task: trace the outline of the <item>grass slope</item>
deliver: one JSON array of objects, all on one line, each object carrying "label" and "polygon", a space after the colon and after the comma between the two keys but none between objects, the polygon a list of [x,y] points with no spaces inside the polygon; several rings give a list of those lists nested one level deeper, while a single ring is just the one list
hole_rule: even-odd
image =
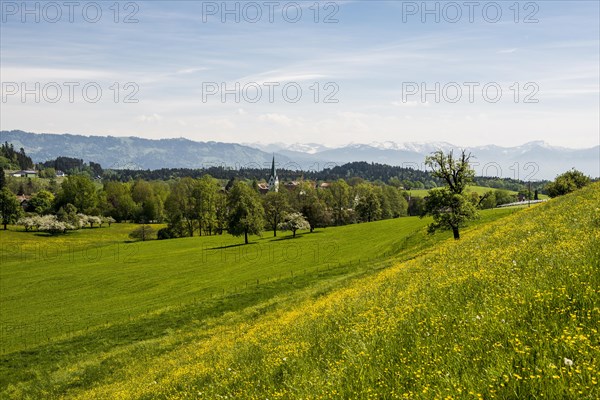
[{"label": "grass slope", "polygon": [[253,320],[247,316],[216,327],[204,336],[189,337],[186,343],[149,362],[125,367],[111,383],[76,393],[81,398],[129,397],[138,398],[394,398],[423,399],[439,398],[562,399],[595,399],[599,397],[600,319],[600,183],[579,192],[521,212],[498,222],[470,231],[460,243],[449,241],[427,255],[400,264],[315,300]]},{"label": "grass slope", "polygon": [[[2,247],[0,257],[1,346],[0,387],[11,398],[53,396],[79,386],[84,387],[110,378],[109,361],[102,359],[103,366],[88,367],[105,354],[129,354],[131,348],[145,347],[144,357],[153,357],[165,350],[150,344],[193,332],[203,332],[211,319],[253,308],[270,309],[318,294],[323,294],[344,283],[349,278],[370,274],[375,270],[389,265],[390,260],[406,260],[447,238],[448,234],[430,236],[425,234],[426,219],[402,218],[321,230],[292,239],[286,232],[278,237],[254,237],[250,246],[239,246],[240,239],[227,236],[199,237],[157,242],[125,243],[134,225],[116,224],[109,228],[86,229],[55,237],[13,230],[0,233]],[[511,214],[517,210],[493,210],[484,212],[478,224],[483,224]],[[74,381],[64,368],[78,370]]]}]

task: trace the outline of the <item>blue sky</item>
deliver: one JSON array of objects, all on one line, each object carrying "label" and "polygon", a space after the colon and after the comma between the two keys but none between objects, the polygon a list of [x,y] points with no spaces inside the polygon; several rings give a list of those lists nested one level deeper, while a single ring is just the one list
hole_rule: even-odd
[{"label": "blue sky", "polygon": [[[239,23],[234,20],[236,13],[224,15],[224,2],[176,1],[120,2],[116,24],[114,2],[79,2],[70,23],[67,8],[57,1],[63,18],[51,24],[56,10],[46,2],[27,3],[33,13],[23,15],[22,3],[2,1],[0,76],[3,84],[1,128],[43,132],[145,137],[149,138],[184,137],[200,141],[315,143],[334,145],[380,141],[409,142],[444,141],[464,146],[491,144],[510,146],[538,139],[564,147],[590,147],[599,144],[600,75],[599,1],[550,1],[528,2],[475,2],[471,19],[464,2],[427,2],[426,7],[435,12],[425,15],[422,2],[368,1],[310,2],[273,2],[273,22],[269,21],[270,6],[262,2],[227,2],[229,10],[238,6]],[[103,92],[96,104],[83,97],[80,89],[91,82]],[[21,98],[23,86],[34,90],[39,82],[40,102],[31,95]],[[212,84],[232,91],[223,100],[220,93],[206,94]],[[62,96],[52,104],[53,84],[62,87]],[[77,82],[72,103],[65,82]],[[93,24],[95,3],[100,5],[102,16]],[[498,102],[489,102],[498,86],[503,90]],[[303,91],[296,103],[289,101],[297,87]],[[493,90],[487,99],[482,95],[482,87],[487,84]],[[273,102],[269,102],[267,82],[273,82]],[[235,99],[236,83],[248,90]],[[473,101],[469,101],[467,82],[473,82]],[[297,4],[301,6],[302,16],[293,24]],[[259,101],[253,102],[256,86],[263,92]],[[125,94],[132,94],[137,103],[124,103]],[[122,22],[133,11],[137,23]],[[457,85],[464,96],[453,103]],[[292,89],[291,96],[284,97],[283,86]],[[337,103],[323,102],[328,93]],[[252,22],[258,8],[263,16]],[[423,98],[422,88],[433,92]],[[119,88],[119,99],[115,101],[116,84]],[[525,102],[526,94],[537,103]],[[438,82],[439,100],[434,99]],[[519,100],[513,99],[518,87]],[[406,90],[417,87],[416,94]]]}]

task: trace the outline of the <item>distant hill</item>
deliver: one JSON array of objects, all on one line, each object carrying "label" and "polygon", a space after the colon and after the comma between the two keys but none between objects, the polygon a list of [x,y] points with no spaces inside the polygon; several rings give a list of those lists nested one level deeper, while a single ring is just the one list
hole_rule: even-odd
[{"label": "distant hill", "polygon": [[[207,142],[197,142],[186,139],[169,139],[153,140],[134,137],[91,136],[65,134],[39,134],[20,131],[0,131],[0,142],[13,143],[15,148],[24,148],[27,154],[31,156],[35,162],[43,162],[61,156],[80,158],[87,162],[93,161],[101,164],[103,168],[122,169],[196,168],[223,165],[234,167],[246,167],[261,168],[270,166],[273,154],[257,149],[233,143]],[[290,161],[286,156],[277,155],[279,163],[286,163]]]},{"label": "distant hill", "polygon": [[[263,168],[268,167],[274,153],[279,167],[294,170],[320,170],[356,161],[363,161],[423,170],[424,157],[437,149],[447,151],[451,149],[460,150],[458,146],[445,142],[423,143],[399,143],[389,142],[365,144],[352,144],[337,148],[331,148],[312,143],[304,144],[242,144],[213,142],[198,142],[182,138],[153,140],[133,137],[91,136],[64,134],[38,134],[19,131],[0,131],[0,141],[13,143],[15,148],[23,147],[35,162],[41,162],[61,156],[74,157],[99,163],[105,168],[125,169],[197,168],[221,165],[229,167]],[[573,149],[551,146],[539,140],[514,147],[503,147],[492,145],[468,148],[475,155],[474,168],[477,176],[494,176],[524,180],[534,180],[552,179],[557,175],[572,168],[576,168],[593,177],[600,177],[600,146],[587,149]]]}]

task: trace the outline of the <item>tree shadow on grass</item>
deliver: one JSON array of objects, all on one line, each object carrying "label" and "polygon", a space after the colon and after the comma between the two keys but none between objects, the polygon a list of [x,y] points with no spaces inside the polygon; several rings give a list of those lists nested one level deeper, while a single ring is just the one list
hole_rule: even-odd
[{"label": "tree shadow on grass", "polygon": [[296,233],[296,234],[295,238],[291,233],[283,237],[271,238],[271,241],[277,241],[290,240],[303,238],[304,236],[322,233],[322,231],[313,231],[312,233],[310,232]]},{"label": "tree shadow on grass", "polygon": [[[239,244],[235,244],[223,246],[216,247],[206,249],[208,250],[218,250],[236,247],[242,246],[246,246],[246,245],[245,243],[240,243]],[[255,242],[249,242],[247,245],[251,245],[255,245],[259,243]]]}]

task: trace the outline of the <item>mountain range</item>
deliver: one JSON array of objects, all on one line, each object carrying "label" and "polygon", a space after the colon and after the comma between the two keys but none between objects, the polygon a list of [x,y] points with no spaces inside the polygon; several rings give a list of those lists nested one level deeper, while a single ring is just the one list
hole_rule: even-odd
[{"label": "mountain range", "polygon": [[[363,161],[422,169],[425,156],[436,150],[459,151],[461,147],[445,142],[417,143],[375,142],[367,144],[352,144],[335,148],[314,143],[274,144],[247,143],[199,142],[183,138],[154,140],[136,137],[88,136],[81,135],[33,133],[15,130],[0,132],[0,141],[12,143],[17,149],[23,147],[28,155],[36,162],[46,161],[61,156],[73,157],[100,163],[104,168],[125,169],[196,168],[220,165],[236,168],[269,168],[274,154],[278,168],[312,170],[317,170],[354,161]],[[494,145],[481,146],[466,148],[474,155],[473,166],[477,175],[530,180],[553,179],[556,175],[572,168],[576,168],[593,177],[600,177],[600,146],[584,149],[573,149],[551,146],[541,140],[514,147],[502,147]]]}]

